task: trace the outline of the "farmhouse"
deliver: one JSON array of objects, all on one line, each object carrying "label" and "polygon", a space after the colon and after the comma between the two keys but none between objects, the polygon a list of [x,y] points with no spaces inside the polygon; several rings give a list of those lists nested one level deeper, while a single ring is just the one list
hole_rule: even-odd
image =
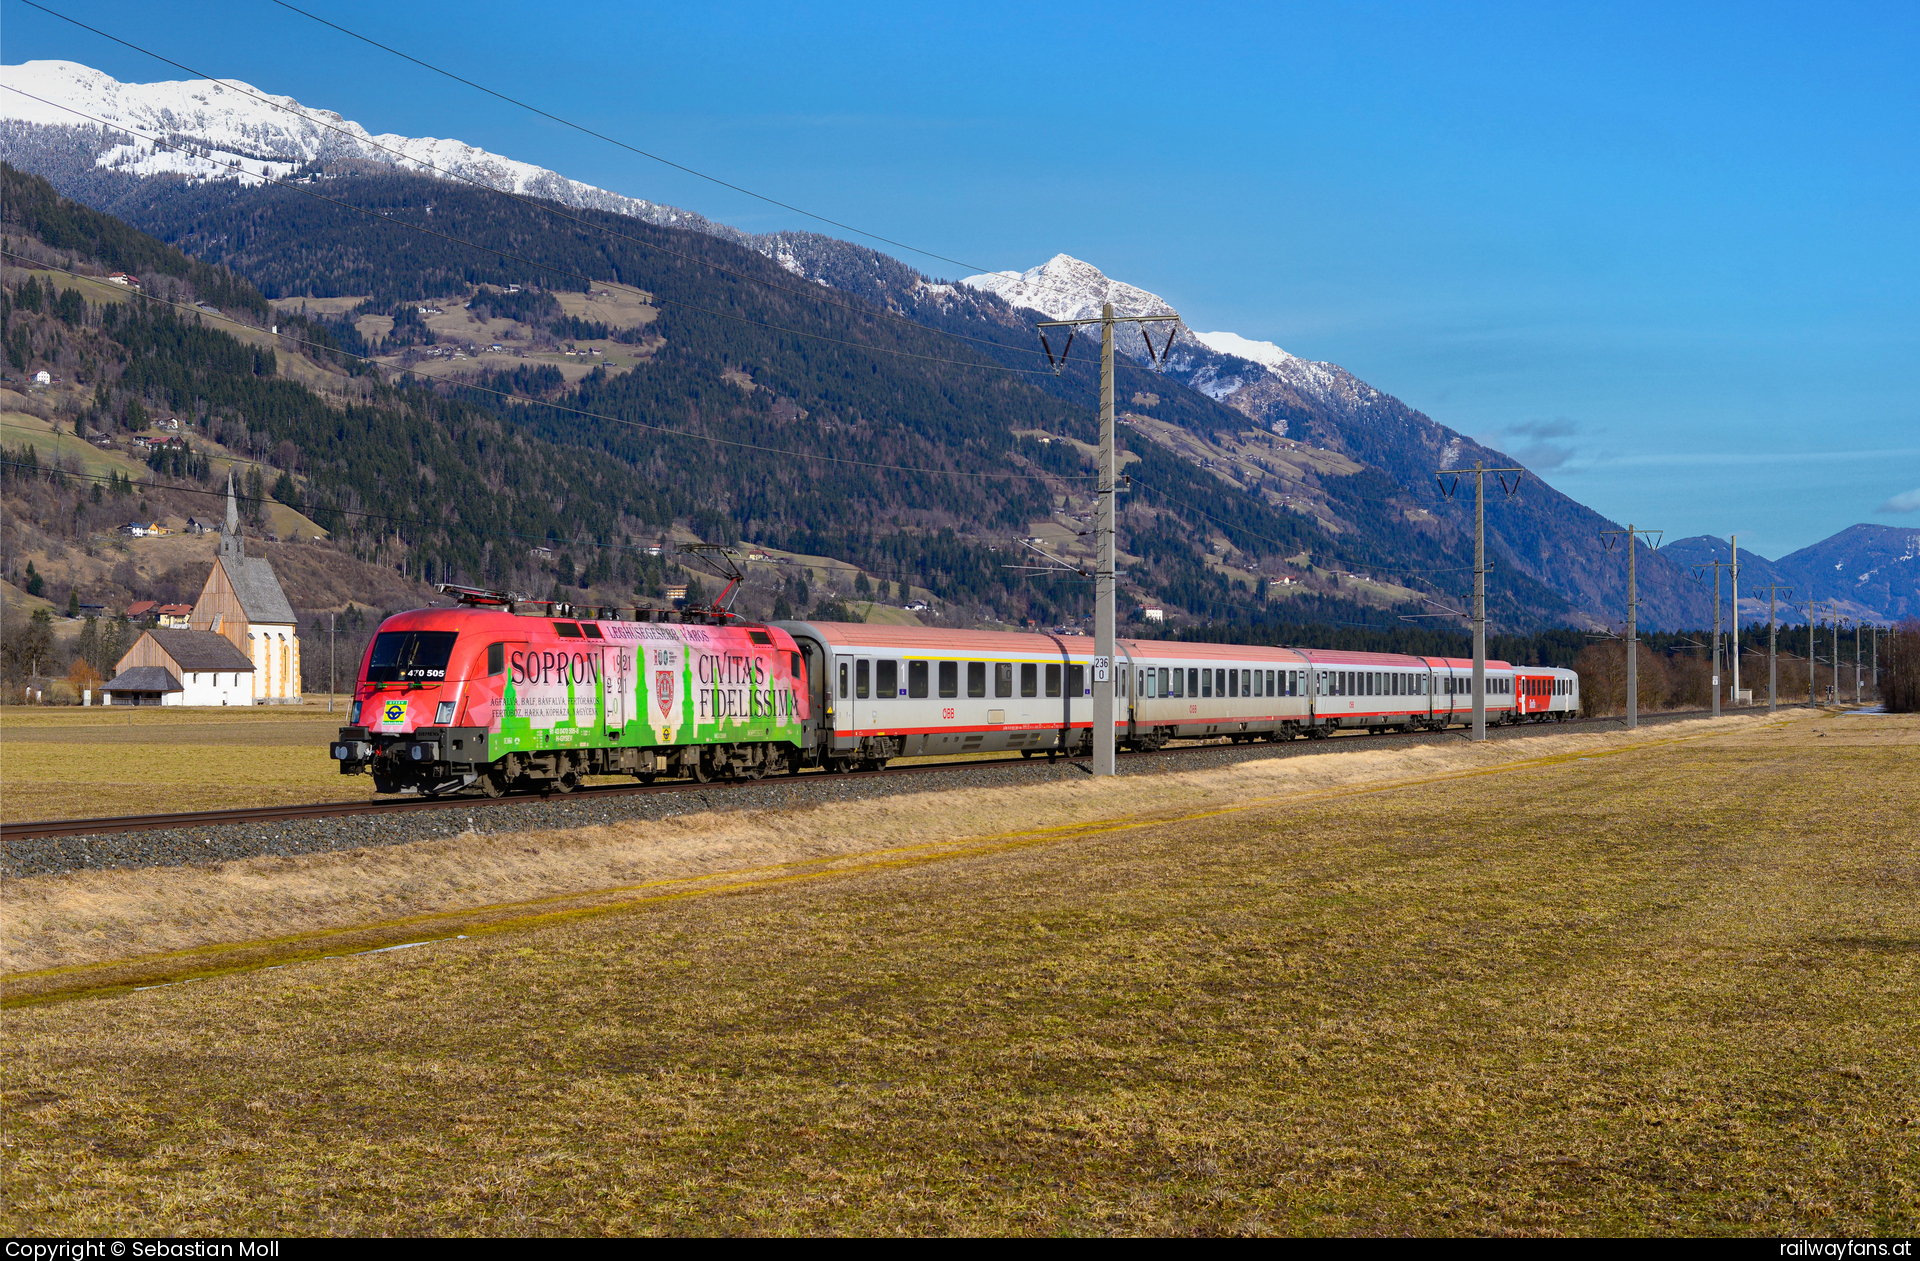
[{"label": "farmhouse", "polygon": [[190,630],[146,630],[119,663],[115,677],[100,689],[108,705],[237,706],[252,704],[254,666],[247,656],[222,635]]}]

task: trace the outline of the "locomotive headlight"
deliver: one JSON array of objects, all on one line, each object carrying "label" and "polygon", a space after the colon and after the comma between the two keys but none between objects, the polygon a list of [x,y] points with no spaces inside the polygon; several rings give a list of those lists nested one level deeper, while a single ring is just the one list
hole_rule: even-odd
[{"label": "locomotive headlight", "polygon": [[456,704],[452,701],[440,701],[436,708],[435,725],[444,726],[451,724],[454,720]]},{"label": "locomotive headlight", "polygon": [[410,758],[416,761],[425,760],[431,756],[432,751],[430,746],[419,744],[409,746],[408,753]]},{"label": "locomotive headlight", "polygon": [[351,705],[349,713],[349,725],[358,726],[361,720],[362,702],[356,699]]}]

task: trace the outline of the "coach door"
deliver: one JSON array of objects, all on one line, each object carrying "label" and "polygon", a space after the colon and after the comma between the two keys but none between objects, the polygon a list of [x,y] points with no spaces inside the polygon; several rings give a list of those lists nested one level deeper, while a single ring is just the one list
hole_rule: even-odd
[{"label": "coach door", "polygon": [[850,655],[837,655],[834,660],[834,669],[830,687],[833,719],[831,726],[836,733],[855,727],[854,717],[853,678],[856,660]]}]

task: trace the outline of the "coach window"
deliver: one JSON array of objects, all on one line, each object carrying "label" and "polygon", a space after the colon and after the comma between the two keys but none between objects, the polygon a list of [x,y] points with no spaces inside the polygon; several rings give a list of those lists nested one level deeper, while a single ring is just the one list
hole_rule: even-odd
[{"label": "coach window", "polygon": [[1083,664],[1075,663],[1069,665],[1067,673],[1067,696],[1076,697],[1087,695],[1085,680],[1085,668]]},{"label": "coach window", "polygon": [[1224,696],[1238,696],[1239,670],[1226,670],[1217,694]]},{"label": "coach window", "polygon": [[1182,669],[1173,669],[1170,674],[1170,689],[1168,682],[1169,676],[1163,672],[1161,693],[1165,697],[1182,698],[1185,694],[1184,684],[1186,672]]},{"label": "coach window", "polygon": [[1059,663],[1049,663],[1046,667],[1046,697],[1055,698],[1061,696],[1061,669]]},{"label": "coach window", "polygon": [[838,695],[840,699],[844,700],[848,698],[848,665],[844,661],[839,664]]},{"label": "coach window", "polygon": [[909,661],[907,664],[908,694],[910,698],[923,699],[928,696],[928,663],[924,661]]},{"label": "coach window", "polygon": [[1203,697],[1210,697],[1214,695],[1214,672],[1210,670],[1201,670],[1200,675],[1200,682],[1201,686],[1199,694]]},{"label": "coach window", "polygon": [[1006,662],[995,662],[994,667],[995,686],[993,695],[997,698],[1008,698],[1014,695],[1013,680],[1014,663]]},{"label": "coach window", "polygon": [[866,659],[861,659],[856,662],[855,679],[855,691],[857,699],[867,699],[871,696],[870,681],[870,662]]},{"label": "coach window", "polygon": [[874,692],[876,699],[893,699],[899,696],[899,662],[891,660],[876,661]]},{"label": "coach window", "polygon": [[496,643],[489,646],[487,654],[487,671],[488,677],[498,676],[504,672],[504,651],[505,645],[501,643]]},{"label": "coach window", "polygon": [[1020,667],[1020,695],[1024,698],[1030,698],[1038,695],[1038,666],[1033,663],[1022,663]]},{"label": "coach window", "polygon": [[987,662],[968,662],[967,667],[967,694],[969,698],[984,698],[987,694]]}]

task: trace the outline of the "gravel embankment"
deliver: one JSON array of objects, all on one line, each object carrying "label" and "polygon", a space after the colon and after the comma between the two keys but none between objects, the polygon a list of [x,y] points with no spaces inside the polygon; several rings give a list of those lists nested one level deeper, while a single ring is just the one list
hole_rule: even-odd
[{"label": "gravel embankment", "polygon": [[[0,879],[84,869],[167,866],[266,856],[289,856],[398,844],[474,832],[481,834],[565,829],[666,818],[711,811],[790,809],[945,790],[1006,787],[1082,777],[1086,773],[1072,764],[1035,759],[1021,763],[970,766],[928,774],[847,777],[810,774],[735,785],[712,785],[676,792],[627,795],[574,794],[435,810],[8,841],[0,849]],[[1338,756],[1342,750],[1387,748],[1465,740],[1462,729],[1447,732],[1265,744],[1179,747],[1154,754],[1122,756],[1118,769],[1123,776],[1215,769],[1247,761],[1296,756]],[[1492,739],[1509,740],[1581,730],[1619,730],[1617,719],[1490,729]],[[1701,715],[1687,713],[1644,717],[1642,725],[1655,725]]]}]

